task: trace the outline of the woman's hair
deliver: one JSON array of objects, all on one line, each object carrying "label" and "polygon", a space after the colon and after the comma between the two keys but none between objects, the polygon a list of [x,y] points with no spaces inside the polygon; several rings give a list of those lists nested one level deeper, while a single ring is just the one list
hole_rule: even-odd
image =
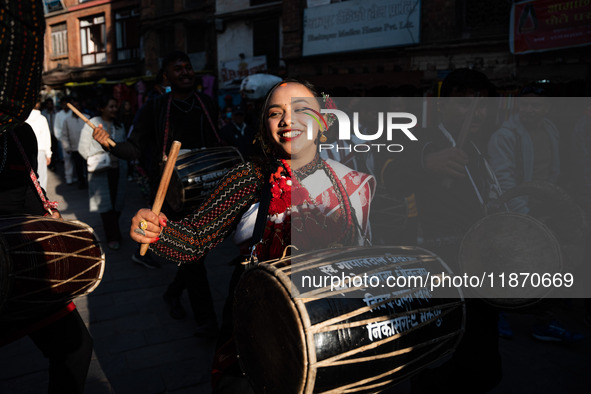
[{"label": "woman's hair", "polygon": [[[101,95],[99,99],[97,106],[97,108],[100,115],[103,109],[108,105],[111,100],[115,101],[117,104],[117,100],[112,96],[108,95]],[[118,118],[114,118],[116,119],[113,119],[113,123],[116,127],[121,125]],[[119,113],[119,111],[118,110],[117,113],[117,117]]]},{"label": "woman's hair", "polygon": [[287,78],[275,84],[267,93],[263,102],[261,109],[259,121],[258,139],[262,146],[263,153],[269,153],[270,146],[270,142],[268,138],[266,127],[267,107],[268,107],[270,98],[274,92],[278,87],[283,85],[287,83],[296,83],[302,85],[308,89],[314,97],[320,97],[316,89],[312,84],[307,81],[291,78]]}]

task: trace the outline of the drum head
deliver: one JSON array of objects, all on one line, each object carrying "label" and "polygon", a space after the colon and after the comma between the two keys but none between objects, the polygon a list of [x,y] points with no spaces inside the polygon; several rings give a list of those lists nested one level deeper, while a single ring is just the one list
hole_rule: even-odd
[{"label": "drum head", "polygon": [[[461,274],[474,275],[485,279],[484,284],[481,288],[471,287],[473,294],[496,306],[504,308],[517,308],[531,305],[549,294],[550,288],[535,284],[543,273],[561,273],[562,265],[562,256],[559,243],[551,231],[541,222],[527,215],[509,212],[504,212],[485,217],[472,226],[462,240],[459,256]],[[533,275],[532,279],[526,279],[523,274]],[[510,282],[511,274],[516,274],[514,280]]]},{"label": "drum head", "polygon": [[245,161],[236,147],[227,146],[223,147],[195,149],[178,156],[165,199],[170,209],[177,213],[189,212],[199,207],[210,195],[214,190],[217,184],[231,168]]},{"label": "drum head", "polygon": [[236,289],[234,309],[235,335],[240,364],[250,380],[256,392],[289,393],[302,393],[307,370],[307,355],[303,328],[299,315],[287,289],[271,273],[261,269],[255,269],[244,273]]}]

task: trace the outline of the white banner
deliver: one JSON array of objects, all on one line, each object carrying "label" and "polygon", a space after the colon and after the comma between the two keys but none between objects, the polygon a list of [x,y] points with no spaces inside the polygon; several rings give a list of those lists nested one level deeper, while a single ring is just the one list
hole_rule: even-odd
[{"label": "white banner", "polygon": [[420,23],[420,0],[354,0],[309,8],[304,9],[304,25],[303,52],[304,56],[360,50],[372,48],[406,45],[419,43]]},{"label": "white banner", "polygon": [[220,84],[223,87],[229,85],[236,84],[239,86],[242,79],[249,75],[265,72],[267,69],[266,56],[257,56],[254,57],[230,61],[220,62],[220,74],[219,72]]}]

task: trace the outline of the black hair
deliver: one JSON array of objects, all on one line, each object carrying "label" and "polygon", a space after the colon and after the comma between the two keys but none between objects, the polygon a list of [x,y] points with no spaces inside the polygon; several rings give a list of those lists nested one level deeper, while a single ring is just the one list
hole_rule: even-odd
[{"label": "black hair", "polygon": [[484,73],[474,70],[466,68],[461,68],[453,71],[445,77],[441,87],[440,96],[443,97],[448,97],[455,92],[464,93],[469,90],[479,91],[484,90],[488,92],[488,96],[492,97],[497,95],[496,89]]},{"label": "black hair", "polygon": [[105,108],[108,104],[110,100],[118,101],[112,96],[108,95],[103,95],[99,97],[99,100],[97,104],[97,109],[100,109],[98,110]]},{"label": "black hair", "polygon": [[190,63],[190,59],[188,55],[184,52],[176,50],[170,53],[163,59],[162,64],[162,69],[164,70],[171,64],[177,61],[185,61]]},{"label": "black hair", "polygon": [[[99,117],[102,109],[106,107],[111,100],[115,101],[117,104],[117,101],[113,96],[109,95],[101,95],[97,104],[97,109],[99,113]],[[113,123],[117,126],[122,125],[116,117],[113,121]]]}]

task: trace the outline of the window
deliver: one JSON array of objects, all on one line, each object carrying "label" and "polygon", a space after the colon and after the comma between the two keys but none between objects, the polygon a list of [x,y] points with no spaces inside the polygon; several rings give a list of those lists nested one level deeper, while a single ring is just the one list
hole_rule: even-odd
[{"label": "window", "polygon": [[68,55],[67,27],[66,23],[62,23],[55,25],[51,26],[51,43],[52,47],[51,56],[55,58],[58,57],[63,57]]},{"label": "window", "polygon": [[104,15],[99,15],[88,18],[80,19],[80,25],[81,49],[82,59],[82,64],[87,65],[100,63],[104,63],[107,61],[106,52],[106,34],[105,19]]},{"label": "window", "polygon": [[279,35],[280,37],[279,26],[279,22],[277,18],[262,20],[258,23],[253,24],[253,55],[256,56],[266,55],[267,61],[267,67],[271,69],[279,67],[280,46]]},{"label": "window", "polygon": [[115,13],[116,43],[116,56],[118,61],[133,59],[137,59],[139,55],[140,38],[139,33],[139,9],[130,9],[128,10],[118,11]]},{"label": "window", "polygon": [[44,12],[45,14],[56,11],[60,11],[64,9],[63,2],[60,0],[45,0],[43,3],[44,8]]}]

